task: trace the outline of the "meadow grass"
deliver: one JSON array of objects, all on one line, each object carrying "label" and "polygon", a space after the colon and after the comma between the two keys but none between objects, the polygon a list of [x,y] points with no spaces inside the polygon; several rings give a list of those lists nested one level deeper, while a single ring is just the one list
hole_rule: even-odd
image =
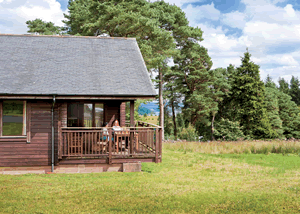
[{"label": "meadow grass", "polygon": [[[191,148],[182,150],[187,147],[186,143],[165,143],[163,150],[163,162],[159,164],[151,163],[142,163],[142,173],[127,173],[71,174],[29,175],[16,176],[0,175],[0,213],[7,213],[242,213],[300,213],[300,185],[299,181],[300,171],[300,158],[295,154],[278,154],[274,153],[260,154],[229,153],[236,144],[239,152],[240,144],[230,143],[228,152],[218,153],[214,143],[207,145],[214,145],[209,154],[209,148],[203,149],[200,143],[191,143]],[[264,143],[258,142],[257,148]],[[257,144],[248,142],[252,146]]]},{"label": "meadow grass", "polygon": [[241,153],[248,154],[267,154],[271,153],[284,154],[296,154],[300,155],[300,141],[290,140],[291,141],[283,140],[278,140],[266,141],[259,140],[255,141],[238,141],[228,142],[224,141],[202,142],[187,142],[169,143],[165,143],[165,149],[173,151],[197,152],[207,154],[243,154]]},{"label": "meadow grass", "polygon": [[158,116],[148,116],[144,117],[143,115],[143,121],[145,121],[145,122],[153,124],[158,125],[159,121],[159,120]]}]

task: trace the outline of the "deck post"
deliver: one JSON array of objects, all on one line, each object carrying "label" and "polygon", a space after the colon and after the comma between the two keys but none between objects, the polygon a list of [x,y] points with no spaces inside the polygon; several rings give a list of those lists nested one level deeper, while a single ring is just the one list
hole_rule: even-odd
[{"label": "deck post", "polygon": [[[134,100],[130,101],[130,127],[135,127],[134,126]],[[134,154],[133,153],[134,137],[134,130],[133,128],[131,129],[132,131],[130,133],[130,155]]]},{"label": "deck post", "polygon": [[108,160],[108,164],[112,164],[112,131],[113,130],[109,129],[109,136],[108,134],[109,138],[109,153]]}]

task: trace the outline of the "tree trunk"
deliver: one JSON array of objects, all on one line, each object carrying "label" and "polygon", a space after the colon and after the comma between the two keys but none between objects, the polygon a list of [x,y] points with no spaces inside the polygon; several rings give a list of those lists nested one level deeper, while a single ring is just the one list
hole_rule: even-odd
[{"label": "tree trunk", "polygon": [[214,125],[215,115],[213,112],[213,115],[211,125],[211,130],[212,138],[211,138],[213,142],[215,140],[214,135]]},{"label": "tree trunk", "polygon": [[174,135],[177,140],[177,131],[176,118],[174,105],[174,101],[172,99],[171,103],[172,111],[173,122],[174,128]]},{"label": "tree trunk", "polygon": [[160,125],[162,128],[162,139],[164,142],[164,112],[163,95],[163,77],[161,69],[159,69],[159,99],[160,115]]}]

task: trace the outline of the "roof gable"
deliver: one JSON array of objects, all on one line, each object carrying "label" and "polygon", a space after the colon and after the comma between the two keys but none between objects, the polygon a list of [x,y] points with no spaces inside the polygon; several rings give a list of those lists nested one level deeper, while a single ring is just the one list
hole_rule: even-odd
[{"label": "roof gable", "polygon": [[156,94],[146,68],[141,54],[135,39],[117,38],[81,37],[36,36],[8,35],[0,35],[0,94],[27,94],[44,95],[48,94],[67,95],[106,95],[129,96],[155,96]]}]

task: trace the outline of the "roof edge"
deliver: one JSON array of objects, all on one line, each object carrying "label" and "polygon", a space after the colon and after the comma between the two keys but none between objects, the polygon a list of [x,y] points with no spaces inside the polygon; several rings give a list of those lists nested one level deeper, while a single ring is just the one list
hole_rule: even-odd
[{"label": "roof edge", "polygon": [[127,100],[146,99],[155,99],[157,95],[138,95],[134,96],[134,95],[121,96],[117,96],[109,95],[111,96],[95,95],[66,95],[48,94],[40,95],[42,94],[37,95],[27,94],[0,94],[0,99],[4,100],[6,99],[10,100],[14,99],[16,100],[21,99],[26,100],[30,100],[34,99],[43,100],[53,99],[53,96],[55,96],[57,101],[58,100]]},{"label": "roof edge", "polygon": [[0,34],[0,36],[8,36],[25,37],[44,37],[61,38],[81,38],[98,39],[119,39],[132,40],[136,40],[136,38],[122,37],[104,37],[88,36],[76,36],[70,35],[66,36],[62,35],[42,35],[26,34]]}]

